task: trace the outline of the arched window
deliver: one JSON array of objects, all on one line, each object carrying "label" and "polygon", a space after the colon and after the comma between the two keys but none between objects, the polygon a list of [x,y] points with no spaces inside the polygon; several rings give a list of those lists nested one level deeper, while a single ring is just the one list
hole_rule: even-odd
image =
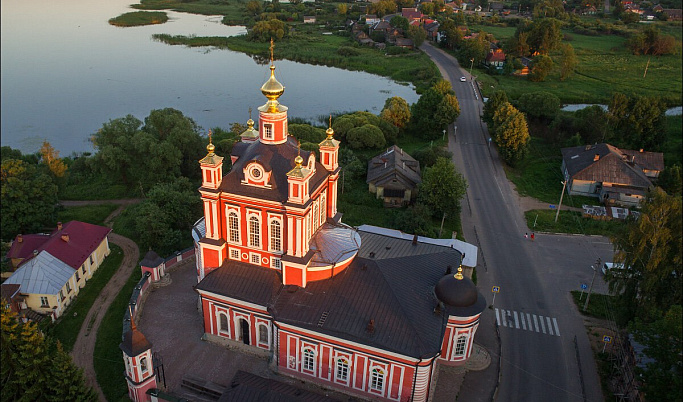
[{"label": "arched window", "polygon": [[260,325],[259,328],[259,343],[265,344],[269,344],[268,326],[264,325]]},{"label": "arched window", "polygon": [[464,356],[466,348],[467,340],[467,336],[465,335],[459,335],[456,341],[454,353],[454,357],[460,357]]},{"label": "arched window", "polygon": [[282,251],[281,240],[281,225],[278,220],[272,219],[270,225],[270,243],[272,251]]},{"label": "arched window", "polygon": [[303,352],[303,369],[309,371],[314,371],[315,367],[315,353],[312,349],[306,348]]},{"label": "arched window", "polygon": [[378,368],[374,368],[371,373],[371,382],[370,386],[371,390],[378,391],[383,391],[384,381],[384,377],[385,375],[383,370]]},{"label": "arched window", "polygon": [[142,374],[143,374],[147,373],[148,369],[147,358],[145,357],[143,357],[140,361],[141,370]]},{"label": "arched window", "polygon": [[228,215],[229,237],[230,242],[240,242],[239,233],[239,219],[237,213],[231,210]]},{"label": "arched window", "polygon": [[319,205],[315,204],[313,206],[313,231],[317,230],[318,226],[319,217],[318,210],[318,206]]},{"label": "arched window", "polygon": [[322,225],[326,220],[326,199],[325,194],[321,194],[320,206],[320,224]]},{"label": "arched window", "polygon": [[338,360],[337,358],[336,369],[336,380],[338,381],[345,382],[348,380],[348,376],[349,366],[348,362],[349,361],[344,358],[339,358]]},{"label": "arched window", "polygon": [[218,315],[219,319],[219,327],[218,329],[219,333],[225,334],[229,334],[229,330],[228,321],[227,315],[223,313],[219,313]]},{"label": "arched window", "polygon": [[260,247],[260,239],[259,220],[256,216],[252,216],[249,220],[249,246],[254,247]]}]

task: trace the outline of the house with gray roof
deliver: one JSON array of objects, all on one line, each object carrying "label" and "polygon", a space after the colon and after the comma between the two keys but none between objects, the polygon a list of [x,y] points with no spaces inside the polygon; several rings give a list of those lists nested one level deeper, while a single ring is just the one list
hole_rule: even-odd
[{"label": "house with gray roof", "polygon": [[399,146],[394,145],[381,154],[373,158],[368,165],[367,182],[371,193],[376,194],[376,197],[383,199],[385,206],[402,206],[408,204],[416,198],[418,185],[421,183],[421,179],[419,162],[406,153]]},{"label": "house with gray roof", "polygon": [[663,153],[654,152],[623,150],[608,144],[603,143],[599,144],[565,148],[561,150],[563,158],[562,169],[565,178],[568,182],[567,187],[569,194],[596,197],[607,204],[612,205],[616,204],[628,206],[637,206],[645,196],[648,189],[653,186],[653,182],[664,168]]}]

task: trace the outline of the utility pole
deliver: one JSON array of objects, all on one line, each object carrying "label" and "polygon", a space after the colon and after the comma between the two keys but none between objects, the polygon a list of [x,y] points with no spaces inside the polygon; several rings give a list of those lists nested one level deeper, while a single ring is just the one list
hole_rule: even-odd
[{"label": "utility pole", "polygon": [[565,181],[561,182],[563,185],[563,189],[562,191],[560,200],[555,218],[555,222],[557,222],[562,204],[563,198],[563,197],[565,190],[567,181],[565,178]]},{"label": "utility pole", "polygon": [[439,239],[441,236],[442,232],[445,218],[446,214],[445,212],[442,217],[441,225],[439,233]]},{"label": "utility pole", "polygon": [[474,58],[471,58],[471,62],[470,75],[471,80],[472,78],[472,73]]},{"label": "utility pole", "polygon": [[649,65],[650,59],[649,57],[645,68],[645,69],[643,77],[644,79],[646,76]]},{"label": "utility pole", "polygon": [[587,310],[594,283],[595,275],[596,277],[597,269],[600,267],[601,259],[600,257],[596,262],[596,266],[594,268],[592,265],[593,271],[593,275],[589,289],[586,302],[585,303],[583,309],[584,313]]}]

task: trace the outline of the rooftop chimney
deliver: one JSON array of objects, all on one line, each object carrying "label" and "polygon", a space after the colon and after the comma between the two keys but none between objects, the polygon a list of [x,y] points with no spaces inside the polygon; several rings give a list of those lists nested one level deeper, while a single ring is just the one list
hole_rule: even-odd
[{"label": "rooftop chimney", "polygon": [[62,222],[58,222],[57,225],[57,230],[60,231],[61,231],[63,227]]},{"label": "rooftop chimney", "polygon": [[642,149],[641,147],[639,150],[640,153],[643,153],[644,151],[643,147]]},{"label": "rooftop chimney", "polygon": [[374,319],[371,319],[368,323],[367,327],[366,328],[367,332],[372,333],[374,333],[375,327],[374,323]]},{"label": "rooftop chimney", "polygon": [[385,160],[384,164],[384,168],[388,167],[387,166],[387,162]]},{"label": "rooftop chimney", "polygon": [[38,255],[38,250],[33,250],[33,253],[34,257]]},{"label": "rooftop chimney", "polygon": [[594,159],[594,161],[598,161],[600,159],[600,155],[599,154],[595,154]]},{"label": "rooftop chimney", "polygon": [[402,165],[402,169],[405,170],[405,161],[403,161]]},{"label": "rooftop chimney", "polygon": [[69,242],[69,235],[68,233],[64,233],[61,235],[61,239],[66,242]]},{"label": "rooftop chimney", "polygon": [[418,237],[416,233],[413,238],[412,243],[413,246],[417,245],[418,241]]},{"label": "rooftop chimney", "polygon": [[23,242],[23,238],[22,234],[18,234],[17,237],[17,241],[18,243],[22,243]]},{"label": "rooftop chimney", "polygon": [[451,274],[452,272],[452,266],[450,265],[448,265],[446,271],[445,275]]}]

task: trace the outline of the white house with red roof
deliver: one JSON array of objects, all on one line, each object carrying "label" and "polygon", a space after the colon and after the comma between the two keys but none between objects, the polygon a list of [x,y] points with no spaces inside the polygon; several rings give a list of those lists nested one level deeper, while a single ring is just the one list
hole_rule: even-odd
[{"label": "white house with red roof", "polygon": [[19,293],[22,297],[25,307],[38,313],[51,316],[53,320],[59,317],[74,298],[92,277],[110,251],[107,236],[112,229],[79,221],[72,221],[63,225],[59,222],[56,230],[49,234],[17,235],[7,255],[18,268],[3,284],[19,284]]}]

